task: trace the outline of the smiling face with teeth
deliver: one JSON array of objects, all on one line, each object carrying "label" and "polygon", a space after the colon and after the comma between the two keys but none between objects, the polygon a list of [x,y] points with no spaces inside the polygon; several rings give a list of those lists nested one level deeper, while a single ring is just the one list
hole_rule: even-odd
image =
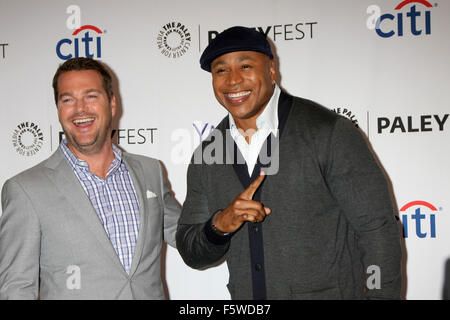
[{"label": "smiling face with teeth", "polygon": [[276,74],[273,60],[266,55],[262,53],[254,51],[237,51],[224,54],[212,61],[211,68],[212,78],[214,93],[219,103],[225,107],[232,116],[237,126],[244,130],[253,129],[257,130],[256,123],[256,119],[262,112],[269,101],[273,93]]},{"label": "smiling face with teeth", "polygon": [[116,112],[116,104],[114,95],[109,100],[102,83],[102,78],[99,72],[92,70],[82,70],[78,71],[70,71],[62,73],[59,77],[57,83],[59,95],[57,104],[58,108],[58,117],[66,137],[69,149],[77,156],[84,155],[90,155],[98,153],[111,147],[111,140],[112,120]]}]

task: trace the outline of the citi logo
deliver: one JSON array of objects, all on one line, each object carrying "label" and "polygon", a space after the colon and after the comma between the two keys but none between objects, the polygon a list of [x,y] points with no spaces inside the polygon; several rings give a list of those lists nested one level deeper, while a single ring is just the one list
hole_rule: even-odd
[{"label": "citi logo", "polygon": [[59,58],[63,60],[67,60],[74,57],[78,57],[82,56],[90,58],[101,58],[102,51],[101,50],[101,36],[104,32],[97,27],[92,25],[84,25],[76,29],[72,34],[73,38],[66,38],[62,39],[57,43],[56,48],[56,52]]},{"label": "citi logo", "polygon": [[[389,38],[394,36],[401,37],[407,34],[411,34],[415,36],[426,35],[431,35],[431,9],[433,6],[430,2],[423,0],[406,0],[401,2],[394,8],[395,12],[382,14],[380,7],[376,5],[372,5],[367,8],[367,13],[371,15],[367,18],[367,27],[372,30],[375,29],[377,35],[383,38]],[[409,11],[405,11],[403,8],[409,6]]]},{"label": "citi logo", "polygon": [[401,219],[403,226],[403,234],[404,238],[408,238],[411,235],[421,239],[424,238],[436,238],[436,215],[439,211],[435,206],[427,202],[423,201],[413,201],[404,205],[400,210],[401,215]]}]

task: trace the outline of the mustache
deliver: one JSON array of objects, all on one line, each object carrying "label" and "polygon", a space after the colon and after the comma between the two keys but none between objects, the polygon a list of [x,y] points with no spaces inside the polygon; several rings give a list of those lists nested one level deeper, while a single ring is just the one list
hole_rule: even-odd
[{"label": "mustache", "polygon": [[80,112],[75,114],[70,118],[74,119],[76,118],[91,117],[96,117],[96,115],[91,113],[85,112]]}]

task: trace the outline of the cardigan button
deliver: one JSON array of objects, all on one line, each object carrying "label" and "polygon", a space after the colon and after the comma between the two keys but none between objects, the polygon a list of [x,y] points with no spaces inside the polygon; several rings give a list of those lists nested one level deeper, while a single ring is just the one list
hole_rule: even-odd
[{"label": "cardigan button", "polygon": [[254,268],[255,268],[256,271],[260,271],[262,268],[261,264],[255,264]]}]

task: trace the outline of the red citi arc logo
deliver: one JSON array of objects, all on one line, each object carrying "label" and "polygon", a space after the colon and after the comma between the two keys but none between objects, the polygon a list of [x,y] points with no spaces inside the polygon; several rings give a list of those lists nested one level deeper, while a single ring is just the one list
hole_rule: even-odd
[{"label": "red citi arc logo", "polygon": [[[400,210],[401,215],[401,219],[403,226],[403,234],[404,238],[409,238],[409,228],[411,223],[411,227],[415,227],[415,235],[419,238],[436,238],[436,213],[440,211],[433,205],[425,201],[413,201],[404,205]],[[409,209],[413,208],[413,210]]]},{"label": "red citi arc logo", "polygon": [[428,1],[422,0],[405,0],[395,7],[395,10],[398,10],[402,8],[406,5],[413,3],[417,3],[422,4],[427,7],[432,7],[432,6]]},{"label": "red citi arc logo", "polygon": [[[65,38],[59,41],[56,46],[56,52],[59,58],[63,60],[67,60],[71,58],[76,57],[83,56],[93,58],[101,58],[101,39],[100,35],[104,33],[97,26],[89,25],[84,25],[77,29],[72,33],[73,39]],[[79,38],[77,37],[82,34],[85,36]],[[92,37],[90,32],[95,32]],[[79,52],[82,50],[84,45],[84,52]],[[97,34],[96,38],[93,37]]]}]

